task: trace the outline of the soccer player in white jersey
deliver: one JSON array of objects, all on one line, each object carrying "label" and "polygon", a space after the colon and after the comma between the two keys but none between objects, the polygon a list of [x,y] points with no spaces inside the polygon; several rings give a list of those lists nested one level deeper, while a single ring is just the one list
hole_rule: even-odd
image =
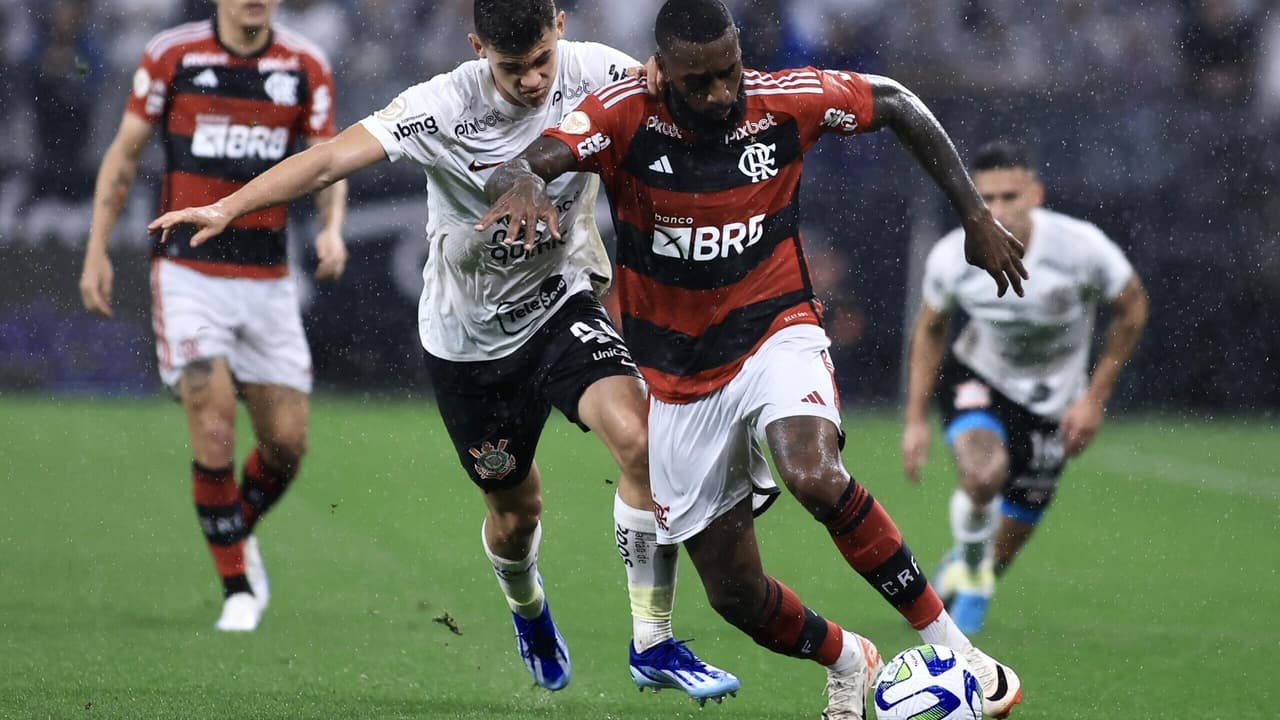
[{"label": "soccer player in white jersey", "polygon": [[[975,186],[997,219],[1027,247],[1023,261],[1031,277],[1024,296],[990,294],[987,276],[964,262],[963,233],[958,229],[943,237],[928,256],[923,284],[923,301],[914,327],[909,358],[909,381],[902,446],[903,467],[909,479],[918,483],[930,442],[926,405],[936,388],[947,442],[955,461],[958,483],[950,502],[950,522],[956,546],[945,557],[936,582],[956,623],[967,633],[980,632],[996,582],[1030,537],[1052,499],[1066,460],[1081,453],[1094,439],[1120,371],[1134,350],[1147,318],[1148,302],[1142,283],[1121,250],[1094,225],[1041,207],[1045,191],[1023,147],[998,141],[980,149],[973,162]],[[1090,376],[1087,366],[1098,303],[1109,303],[1112,317],[1102,351]],[[950,320],[957,309],[969,319],[947,353]]]},{"label": "soccer player in white jersey", "polygon": [[550,615],[537,565],[541,526],[541,478],[533,457],[538,438],[553,406],[585,430],[594,431],[608,447],[621,471],[614,507],[616,545],[626,567],[633,620],[631,674],[640,687],[680,689],[701,702],[737,691],[740,682],[732,675],[702,662],[672,636],[671,619],[675,580],[676,547],[658,545],[648,479],[646,391],[629,353],[597,299],[592,285],[607,285],[610,271],[594,218],[598,180],[590,174],[569,174],[549,188],[561,213],[557,234],[540,227],[528,243],[513,244],[502,227],[479,233],[471,227],[488,206],[483,187],[491,171],[549,128],[559,125],[583,96],[622,77],[639,62],[602,44],[562,41],[565,17],[550,0],[475,0],[475,33],[468,36],[479,58],[404,91],[387,106],[326,142],[271,168],[241,190],[211,205],[166,214],[151,224],[152,230],[197,225],[192,243],[199,244],[239,216],[321,188],[379,162],[407,158],[421,166],[429,181],[428,256],[419,311],[420,334],[440,411],[465,469],[482,492],[488,511],[481,534],[484,548],[512,611],[519,652],[537,684],[554,691],[566,686],[571,670],[567,648]]}]

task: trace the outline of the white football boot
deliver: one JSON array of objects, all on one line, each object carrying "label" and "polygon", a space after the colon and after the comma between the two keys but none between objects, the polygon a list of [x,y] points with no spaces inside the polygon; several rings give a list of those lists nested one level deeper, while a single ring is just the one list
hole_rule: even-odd
[{"label": "white football boot", "polygon": [[1018,677],[1011,668],[1000,663],[971,645],[968,650],[961,653],[968,662],[979,682],[983,696],[983,711],[985,715],[999,720],[1008,717],[1014,706],[1022,700],[1022,687]]},{"label": "white football boot", "polygon": [[256,536],[251,534],[245,539],[243,553],[245,568],[245,574],[254,596],[257,600],[261,610],[265,610],[269,603],[270,595],[269,581]]},{"label": "white football boot", "polygon": [[841,673],[833,672],[829,667],[826,689],[829,704],[821,716],[823,720],[865,720],[865,710],[866,698],[883,666],[881,657],[875,645],[867,639],[845,630],[844,635],[844,646],[854,648],[859,660],[851,671]]},{"label": "white football boot", "polygon": [[221,615],[215,624],[215,629],[226,632],[250,632],[256,629],[259,623],[262,611],[259,602],[252,593],[241,592],[230,595],[225,599]]}]

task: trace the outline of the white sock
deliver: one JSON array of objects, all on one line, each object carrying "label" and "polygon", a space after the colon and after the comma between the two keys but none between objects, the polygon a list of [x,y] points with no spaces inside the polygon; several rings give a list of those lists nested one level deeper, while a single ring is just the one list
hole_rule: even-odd
[{"label": "white sock", "polygon": [[999,519],[997,509],[998,498],[985,505],[976,505],[967,493],[957,487],[953,492],[950,501],[950,523],[956,546],[970,571],[976,572],[982,563],[990,558],[993,552],[992,541]]},{"label": "white sock", "polygon": [[540,522],[536,527],[531,538],[529,554],[524,559],[512,560],[499,557],[489,547],[484,529],[485,523],[482,523],[482,543],[511,611],[526,619],[536,618],[541,612],[545,604],[543,590],[538,578],[537,558],[542,532]]},{"label": "white sock", "polygon": [[614,512],[616,546],[626,568],[628,590],[633,621],[633,641],[637,652],[643,652],[649,648],[673,637],[671,618],[674,600],[676,565],[679,548],[673,545],[657,545],[656,523],[651,509],[641,509],[630,507],[615,493]]},{"label": "white sock", "polygon": [[936,620],[918,632],[925,643],[941,645],[950,648],[954,651],[961,652],[966,651],[972,647],[972,643],[956,625],[945,609],[944,609]]},{"label": "white sock", "polygon": [[842,650],[837,658],[828,668],[830,672],[839,674],[852,672],[866,665],[866,659],[863,655],[864,651],[858,637],[844,629]]}]

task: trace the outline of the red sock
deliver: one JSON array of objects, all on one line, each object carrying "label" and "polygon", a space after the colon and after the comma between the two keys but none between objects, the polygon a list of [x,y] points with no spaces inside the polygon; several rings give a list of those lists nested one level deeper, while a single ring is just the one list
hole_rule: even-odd
[{"label": "red sock", "polygon": [[835,662],[843,649],[843,632],[841,628],[803,605],[797,595],[789,588],[777,580],[767,577],[766,600],[766,612],[764,625],[749,634],[756,643],[774,652],[806,659],[812,659],[825,666]]},{"label": "red sock", "polygon": [[290,483],[296,475],[297,469],[281,470],[267,464],[262,460],[260,449],[256,447],[246,457],[243,469],[243,479],[240,489],[240,498],[243,514],[248,532],[252,532],[257,522],[282,496]]},{"label": "red sock", "polygon": [[224,580],[244,575],[243,541],[245,534],[238,489],[235,484],[233,467],[213,470],[192,462],[193,494],[199,521],[218,573]]},{"label": "red sock", "polygon": [[850,566],[861,575],[918,630],[937,619],[943,609],[943,605],[919,567],[912,553],[903,542],[900,532],[887,512],[864,488],[852,479],[833,516],[825,522],[835,544]]}]

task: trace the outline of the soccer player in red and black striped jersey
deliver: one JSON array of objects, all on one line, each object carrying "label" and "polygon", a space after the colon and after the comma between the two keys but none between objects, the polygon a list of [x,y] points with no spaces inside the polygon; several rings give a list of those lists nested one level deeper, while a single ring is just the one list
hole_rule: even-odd
[{"label": "soccer player in red and black striped jersey", "polygon": [[995,221],[977,193],[943,128],[912,93],[888,78],[805,68],[770,73],[743,69],[737,29],[719,0],[670,0],[659,13],[655,31],[665,94],[651,98],[640,81],[623,81],[600,89],[487,182],[493,206],[476,227],[508,218],[508,228],[555,227],[555,208],[546,200],[545,184],[568,170],[597,172],[610,195],[619,242],[616,277],[624,334],[650,388],[650,466],[659,542],[685,543],[716,611],[767,649],[817,661],[828,668],[828,718],[860,718],[880,659],[873,644],[814,613],[784,584],[764,574],[754,533],[750,500],[752,485],[771,481],[760,443],[766,442],[786,487],[827,530],[844,558],[931,642],[952,647],[966,657],[980,678],[988,716],[1004,717],[1021,698],[1020,682],[1010,669],[976,649],[951,620],[886,511],[848,473],[840,460],[841,421],[830,359],[800,235],[798,190],[803,154],[826,132],[850,135],[890,127],[936,181],[963,219],[968,260],[991,273],[1002,296],[1010,285],[1021,295],[1022,245]]},{"label": "soccer player in red and black striped jersey", "polygon": [[[268,599],[267,579],[253,531],[258,520],[278,501],[295,476],[306,447],[312,367],[293,280],[288,277],[284,204],[241,218],[213,241],[194,248],[181,235],[164,244],[158,231],[153,237],[151,276],[154,327],[161,378],[179,397],[186,413],[192,454],[192,486],[198,518],[224,589],[224,606],[215,628],[226,631],[255,630]],[[237,189],[302,143],[315,144],[334,135],[333,84],[328,62],[315,44],[270,22],[278,0],[215,0],[215,18],[178,26],[155,35],[145,50],[119,130],[101,163],[95,191],[94,211],[80,285],[85,308],[110,316],[113,274],[106,247],[136,174],[138,158],[155,125],[160,127],[167,162],[159,206],[162,211],[209,203]],[[337,183],[315,194],[323,228],[316,239],[317,279],[338,278],[348,257],[341,233],[346,197],[345,183]],[[234,426],[237,391],[244,399],[258,442],[245,458],[239,488],[235,481]]]}]

